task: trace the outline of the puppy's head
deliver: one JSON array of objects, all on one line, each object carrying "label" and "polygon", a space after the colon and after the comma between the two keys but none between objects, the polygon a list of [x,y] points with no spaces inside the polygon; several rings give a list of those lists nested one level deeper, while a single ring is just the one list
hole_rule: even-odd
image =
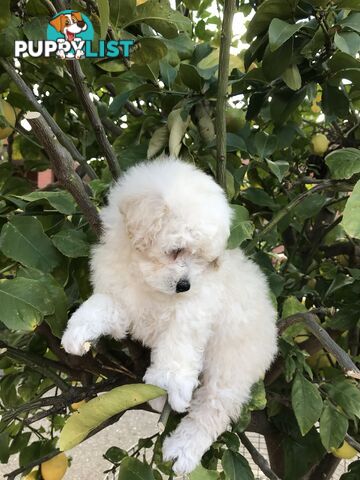
[{"label": "puppy's head", "polygon": [[[132,250],[132,262],[136,272],[148,286],[157,291],[167,294],[178,294],[187,295],[189,291],[194,291],[206,281],[206,275],[216,270],[218,261],[225,249],[230,229],[230,209],[222,191],[210,177],[188,165],[178,161],[146,165],[128,174],[130,178],[124,181],[120,203],[120,210],[128,239]],[[159,176],[152,181],[152,169],[156,170]],[[172,170],[172,180],[167,181],[168,169]]]},{"label": "puppy's head", "polygon": [[72,12],[68,14],[63,14],[59,15],[50,21],[50,23],[58,32],[63,33],[67,38],[67,32],[69,32],[69,36],[73,35],[71,39],[72,40],[76,34],[87,29],[87,25],[83,20],[82,16],[80,12]]}]

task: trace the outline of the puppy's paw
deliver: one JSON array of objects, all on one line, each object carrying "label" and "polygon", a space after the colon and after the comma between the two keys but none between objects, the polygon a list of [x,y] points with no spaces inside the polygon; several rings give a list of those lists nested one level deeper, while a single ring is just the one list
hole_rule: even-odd
[{"label": "puppy's paw", "polygon": [[194,470],[200,463],[202,455],[211,446],[211,441],[203,435],[195,425],[189,423],[185,426],[182,424],[178,427],[172,435],[164,440],[163,447],[163,459],[166,461],[174,461],[173,470],[176,475],[180,475],[187,474]]},{"label": "puppy's paw", "polygon": [[180,413],[186,411],[190,404],[192,398],[192,394],[194,389],[198,383],[197,379],[177,373],[171,373],[165,370],[159,370],[151,366],[147,371],[144,377],[144,383],[156,385],[168,391],[168,398],[171,408],[175,411]]},{"label": "puppy's paw", "polygon": [[91,345],[88,338],[88,334],[87,329],[83,326],[68,326],[62,338],[61,343],[66,352],[75,355],[81,356],[88,352]]}]

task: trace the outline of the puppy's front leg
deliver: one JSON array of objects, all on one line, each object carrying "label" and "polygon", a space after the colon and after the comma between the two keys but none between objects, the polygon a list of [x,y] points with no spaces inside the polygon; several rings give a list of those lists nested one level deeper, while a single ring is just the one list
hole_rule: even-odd
[{"label": "puppy's front leg", "polygon": [[83,355],[89,350],[91,342],[98,339],[101,335],[109,335],[119,339],[125,336],[128,324],[127,320],[121,307],[108,295],[99,293],[95,293],[86,301],[82,304],[76,312],[72,315],[62,338],[62,345],[67,352],[76,355]]},{"label": "puppy's front leg", "polygon": [[180,412],[184,412],[190,405],[192,394],[198,383],[198,377],[202,368],[204,347],[207,340],[207,328],[203,326],[200,321],[198,324],[192,319],[189,323],[184,317],[182,322],[177,320],[163,331],[152,349],[151,358],[151,364],[144,377],[145,383],[156,385],[167,390],[169,402],[173,410]]}]

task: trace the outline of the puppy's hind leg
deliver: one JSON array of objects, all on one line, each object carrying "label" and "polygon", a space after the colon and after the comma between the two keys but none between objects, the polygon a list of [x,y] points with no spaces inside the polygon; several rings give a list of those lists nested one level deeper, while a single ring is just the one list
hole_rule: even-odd
[{"label": "puppy's hind leg", "polygon": [[[182,420],[171,436],[165,439],[163,447],[164,460],[175,460],[173,468],[176,474],[190,473],[200,462],[202,455],[206,452],[219,435],[225,431],[233,420],[237,419],[243,406],[249,398],[252,385],[257,381],[267,368],[275,351],[275,342],[269,333],[267,340],[267,344],[260,339],[256,340],[248,332],[241,336],[235,335],[235,341],[233,340],[234,328],[218,328],[208,345],[203,372],[202,386],[195,391],[188,415]],[[261,336],[257,330],[251,334]]]},{"label": "puppy's hind leg", "polygon": [[76,355],[83,355],[89,350],[91,342],[96,340],[103,335],[110,335],[118,339],[123,338],[126,334],[128,323],[123,310],[109,295],[96,293],[83,303],[75,313],[71,316],[61,342],[65,350],[69,353]]}]

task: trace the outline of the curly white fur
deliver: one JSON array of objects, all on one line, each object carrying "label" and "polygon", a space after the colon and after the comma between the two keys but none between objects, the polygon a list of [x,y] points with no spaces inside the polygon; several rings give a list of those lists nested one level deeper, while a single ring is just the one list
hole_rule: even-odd
[{"label": "curly white fur", "polygon": [[[102,335],[110,335],[120,340],[128,333],[152,349],[151,362],[143,380],[167,389],[170,404],[176,412],[189,411],[174,432],[164,441],[163,452],[165,460],[175,460],[174,469],[177,474],[191,472],[199,463],[202,456],[212,443],[239,415],[242,405],[248,400],[251,387],[264,373],[269,366],[276,352],[276,315],[270,299],[267,283],[259,268],[239,250],[226,250],[231,220],[231,210],[221,189],[211,178],[193,166],[173,158],[162,158],[130,169],[110,191],[108,205],[100,212],[104,230],[101,241],[93,250],[91,263],[94,294],[72,315],[62,340],[63,347],[70,353],[81,355],[86,351],[86,345]],[[189,291],[175,293],[180,280],[188,282]]]}]

